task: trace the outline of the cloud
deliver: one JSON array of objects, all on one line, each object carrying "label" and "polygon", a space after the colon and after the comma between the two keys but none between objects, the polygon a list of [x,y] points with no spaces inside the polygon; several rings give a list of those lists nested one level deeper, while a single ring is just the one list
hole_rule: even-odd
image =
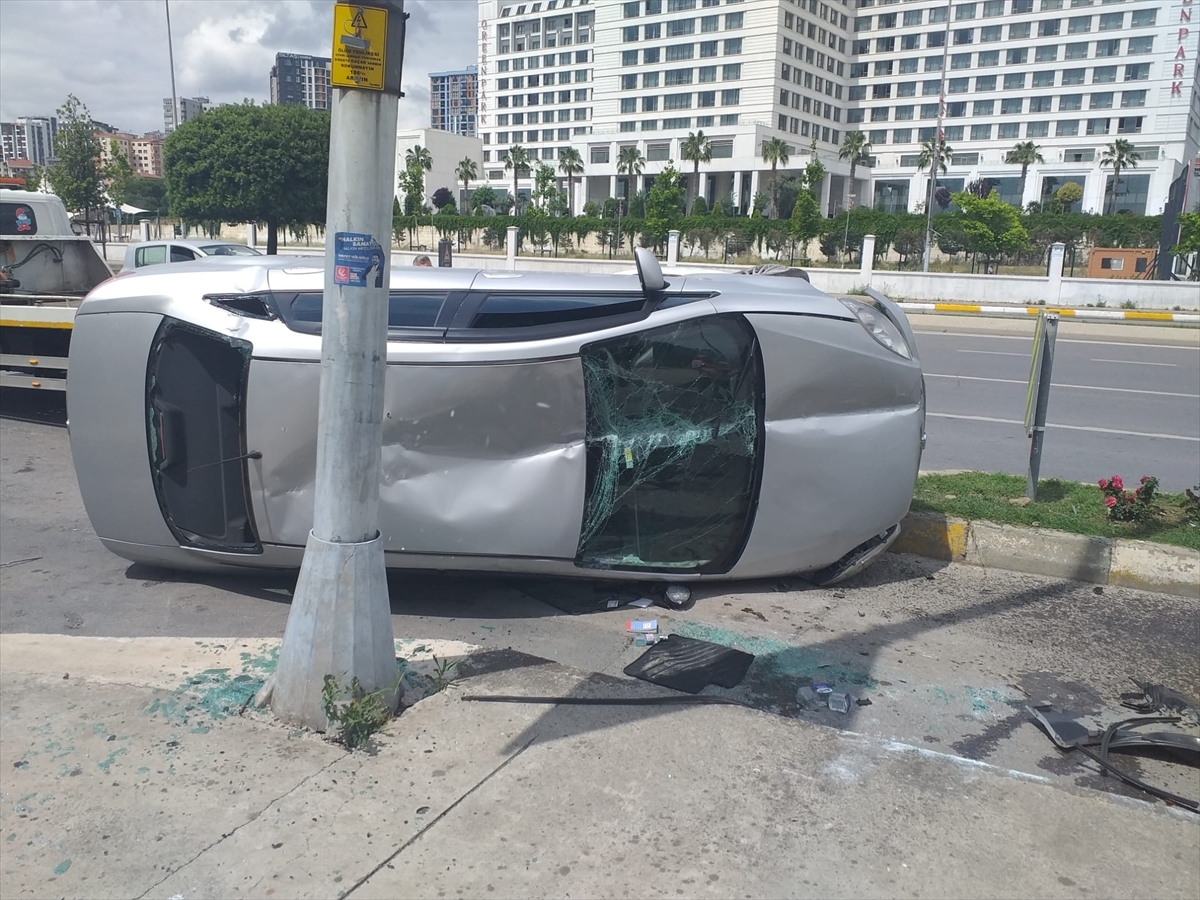
[{"label": "cloud", "polygon": [[[137,134],[162,128],[162,99],[171,93],[166,21],[162,0],[0,0],[0,122],[23,116],[52,116],[69,94],[76,94],[96,119]],[[216,102],[266,101],[269,97],[269,73],[277,52],[329,55],[333,0],[170,0],[177,94],[184,97],[205,96]],[[400,103],[401,128],[429,126],[428,72],[465,68],[476,63],[477,0],[407,0],[408,21],[404,81],[406,97]]]}]

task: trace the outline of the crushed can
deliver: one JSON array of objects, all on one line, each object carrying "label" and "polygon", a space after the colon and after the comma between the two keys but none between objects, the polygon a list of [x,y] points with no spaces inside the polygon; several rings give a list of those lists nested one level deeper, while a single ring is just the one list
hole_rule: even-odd
[{"label": "crushed can", "polygon": [[832,692],[828,695],[827,702],[828,708],[832,711],[844,714],[848,712],[853,702],[851,697],[848,693],[840,692]]}]

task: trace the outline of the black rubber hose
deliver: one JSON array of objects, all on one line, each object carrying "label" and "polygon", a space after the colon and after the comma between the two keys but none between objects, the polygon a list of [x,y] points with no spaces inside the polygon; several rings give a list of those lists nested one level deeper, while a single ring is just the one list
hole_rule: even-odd
[{"label": "black rubber hose", "polygon": [[1083,753],[1105,769],[1123,781],[1153,796],[1195,813],[1200,813],[1200,803],[1159,788],[1154,787],[1127,773],[1123,772],[1084,746],[1077,746],[1076,749]]},{"label": "black rubber hose", "polygon": [[546,696],[496,695],[465,695],[461,697],[463,701],[554,705],[660,706],[667,705],[733,705],[755,710],[752,705],[735,699],[705,695],[674,695],[646,698],[602,698]]}]

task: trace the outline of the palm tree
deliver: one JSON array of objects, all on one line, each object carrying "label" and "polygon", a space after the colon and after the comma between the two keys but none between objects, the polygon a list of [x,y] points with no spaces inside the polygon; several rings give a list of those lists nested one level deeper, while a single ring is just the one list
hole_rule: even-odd
[{"label": "palm tree", "polygon": [[694,169],[692,202],[689,208],[694,207],[695,200],[698,195],[699,184],[698,169],[701,162],[710,162],[712,157],[711,143],[702,130],[695,132],[689,132],[689,137],[681,144],[681,156],[683,160],[693,162]]},{"label": "palm tree", "polygon": [[574,177],[583,173],[584,167],[579,151],[573,147],[565,147],[560,151],[558,169],[567,176],[568,184],[568,195],[569,213],[574,216],[573,183]]},{"label": "palm tree", "polygon": [[518,182],[519,170],[529,168],[530,160],[528,151],[518,144],[511,147],[505,162],[505,169],[513,172],[513,201],[512,214],[517,216]]},{"label": "palm tree", "polygon": [[1031,141],[1026,141],[1015,144],[1012,150],[1008,151],[1005,157],[1005,163],[1021,166],[1021,172],[1019,192],[1019,205],[1023,205],[1028,169],[1031,164],[1041,164],[1045,162],[1044,158],[1040,152],[1040,146]]},{"label": "palm tree", "polygon": [[[617,173],[631,177],[642,174],[645,160],[640,150],[635,146],[620,147],[617,164]],[[631,196],[631,192],[626,192]]]},{"label": "palm tree", "polygon": [[469,186],[469,181],[476,179],[478,176],[478,171],[476,163],[469,157],[465,157],[458,165],[455,171],[456,177],[462,181],[463,185],[463,213],[466,214],[468,205],[467,198]]},{"label": "palm tree", "polygon": [[430,171],[432,168],[432,158],[429,150],[418,144],[406,151],[406,167],[416,164],[420,166],[424,171]]},{"label": "palm tree", "polygon": [[931,172],[928,188],[926,207],[927,211],[932,205],[937,171],[934,170],[934,159],[937,163],[936,169],[943,173],[947,172],[949,163],[954,151],[951,147],[946,144],[944,137],[934,136],[921,143],[917,162],[918,172],[930,166]]},{"label": "palm tree", "polygon": [[849,160],[850,164],[849,183],[851,192],[855,192],[855,179],[857,164],[868,162],[872,146],[862,131],[856,130],[847,133],[844,137],[842,145],[839,151],[839,159]]},{"label": "palm tree", "polygon": [[1118,139],[1108,145],[1102,154],[1100,160],[1101,169],[1107,165],[1112,166],[1114,172],[1111,195],[1110,214],[1115,210],[1117,194],[1121,170],[1129,168],[1136,168],[1141,158],[1140,154],[1127,139]]},{"label": "palm tree", "polygon": [[771,184],[772,188],[772,204],[774,211],[774,216],[778,218],[777,189],[777,166],[781,164],[787,166],[789,159],[789,146],[782,138],[775,137],[768,140],[763,140],[761,148],[761,154],[765,163],[770,163],[772,174]]}]

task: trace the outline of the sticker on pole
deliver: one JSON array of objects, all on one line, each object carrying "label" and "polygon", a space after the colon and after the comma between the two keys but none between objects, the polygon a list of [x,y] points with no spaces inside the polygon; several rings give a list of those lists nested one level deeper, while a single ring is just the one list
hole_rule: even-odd
[{"label": "sticker on pole", "polygon": [[330,83],[335,86],[384,91],[385,49],[387,35],[388,15],[386,9],[336,2],[334,12],[333,44]]},{"label": "sticker on pole", "polygon": [[334,243],[334,280],[336,284],[357,287],[383,287],[384,269],[384,253],[379,243],[369,234],[342,232],[336,232]]}]

